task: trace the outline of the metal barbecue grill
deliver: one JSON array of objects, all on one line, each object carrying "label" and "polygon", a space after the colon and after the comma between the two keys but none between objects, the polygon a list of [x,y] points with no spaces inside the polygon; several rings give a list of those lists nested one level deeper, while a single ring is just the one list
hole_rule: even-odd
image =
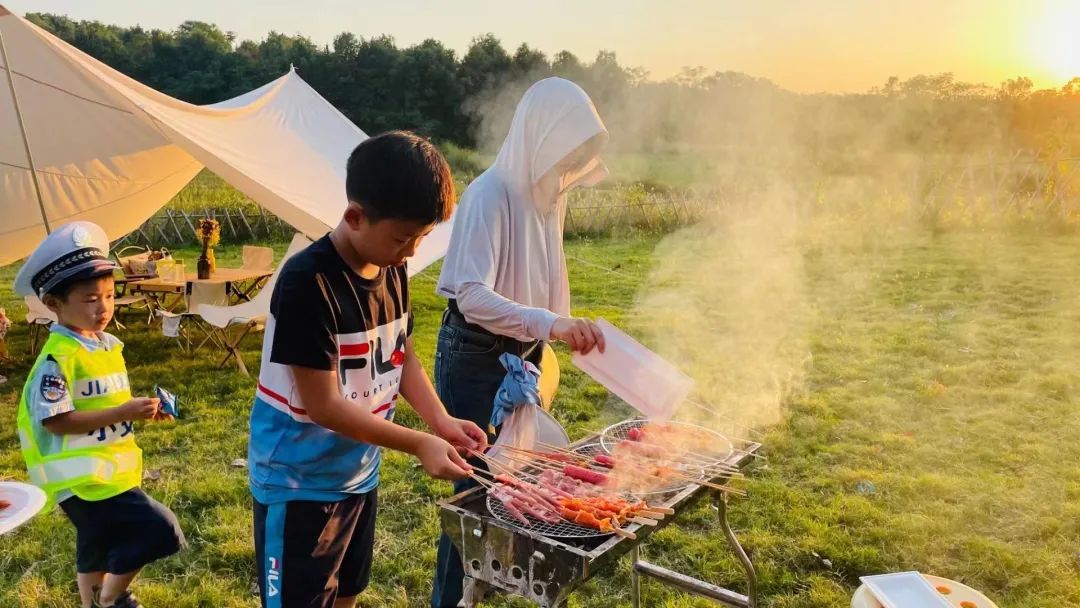
[{"label": "metal barbecue grill", "polygon": [[[628,552],[633,560],[631,596],[633,607],[639,607],[640,576],[645,575],[665,582],[680,589],[717,600],[726,605],[743,608],[756,608],[756,571],[727,522],[727,496],[694,482],[666,494],[649,496],[650,505],[669,507],[676,512],[652,526],[631,523],[622,528],[635,533],[636,539],[624,538],[566,522],[555,525],[529,519],[533,524],[525,528],[504,510],[498,499],[490,499],[482,486],[471,489],[439,502],[442,528],[460,551],[466,575],[464,586],[466,606],[477,606],[489,588],[522,597],[544,608],[563,607],[570,594],[583,582]],[[672,523],[679,515],[711,492],[719,512],[719,522],[730,547],[742,564],[748,580],[748,591],[745,595],[639,560],[639,547],[657,530]],[[741,470],[752,461],[762,444],[750,443],[737,450],[729,449],[727,456],[717,462]],[[602,435],[615,435],[616,424],[602,434],[591,435],[569,447],[584,454],[602,449]],[[731,476],[725,472],[709,479],[715,483],[723,483]],[[646,420],[632,420],[621,424],[644,425]]]}]

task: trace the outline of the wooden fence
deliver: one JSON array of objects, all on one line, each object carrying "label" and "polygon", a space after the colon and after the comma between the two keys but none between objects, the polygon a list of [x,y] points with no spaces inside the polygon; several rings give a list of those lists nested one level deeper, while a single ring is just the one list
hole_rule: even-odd
[{"label": "wooden fence", "polygon": [[635,229],[649,231],[665,231],[692,223],[701,217],[708,207],[719,203],[713,197],[688,193],[647,193],[633,188],[611,190],[583,190],[571,199],[568,208],[565,223],[566,234],[601,234],[620,229]]},{"label": "wooden fence", "polygon": [[165,209],[152,217],[138,228],[118,241],[118,245],[140,244],[158,247],[164,245],[169,246],[198,245],[197,226],[200,219],[209,217],[218,220],[221,225],[221,237],[223,241],[244,242],[259,240],[286,239],[295,231],[290,226],[277,217],[260,208],[255,211],[246,211],[237,208],[231,209],[207,209],[200,212],[193,212]]},{"label": "wooden fence", "polygon": [[[566,233],[571,234],[598,234],[617,229],[628,228],[650,230],[664,230],[691,222],[702,213],[703,203],[687,195],[648,195],[635,197],[635,202],[622,202],[616,193],[605,191],[602,195],[592,194],[575,198],[569,207],[566,219]],[[154,247],[171,246],[198,245],[197,226],[200,219],[210,217],[220,221],[222,241],[243,242],[278,239],[287,240],[295,230],[279,218],[261,209],[255,212],[238,209],[207,209],[200,212],[192,212],[164,209],[131,233],[119,240],[117,245],[141,244]]]},{"label": "wooden fence", "polygon": [[[650,192],[639,186],[582,189],[572,192],[565,223],[566,234],[603,234],[622,229],[667,231],[696,221],[711,209],[753,200],[770,185],[783,184],[796,193],[804,211],[815,212],[809,193],[819,192],[833,212],[844,212],[846,204],[861,202],[876,205],[876,192],[891,192],[901,211],[910,217],[923,218],[964,214],[984,219],[1018,216],[1061,220],[1080,225],[1080,157],[1051,156],[1035,157],[1021,151],[1005,159],[967,157],[957,164],[925,164],[915,169],[899,170],[883,179],[867,177],[857,191],[829,188],[830,179],[807,174],[801,178],[766,170],[749,170],[734,174],[709,191]],[[194,212],[164,209],[118,243],[157,246],[197,245],[196,229],[199,218],[212,217],[221,223],[222,240],[230,242],[288,239],[294,230],[280,219],[253,204],[248,208],[218,208]]]},{"label": "wooden fence", "polygon": [[1070,220],[1080,215],[1080,157],[1069,157],[1059,154],[1038,158],[1018,151],[1011,158],[1001,159],[968,157],[965,162],[940,168],[924,168],[913,176],[911,206],[916,215],[924,216],[959,210],[991,216],[1034,216]]}]

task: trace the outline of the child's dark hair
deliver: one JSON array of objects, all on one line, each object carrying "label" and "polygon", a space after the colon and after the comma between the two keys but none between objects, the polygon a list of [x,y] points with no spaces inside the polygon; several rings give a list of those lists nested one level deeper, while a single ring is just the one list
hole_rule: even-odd
[{"label": "child's dark hair", "polygon": [[353,150],[347,162],[346,192],[349,200],[359,204],[372,221],[391,219],[416,221],[426,224],[433,224],[447,220],[452,214],[455,203],[455,189],[449,165],[438,149],[427,139],[406,131],[391,131],[365,140]]}]

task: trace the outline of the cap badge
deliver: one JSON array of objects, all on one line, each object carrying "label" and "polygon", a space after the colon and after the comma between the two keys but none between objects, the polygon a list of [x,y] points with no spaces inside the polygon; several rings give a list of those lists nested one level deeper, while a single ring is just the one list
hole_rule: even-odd
[{"label": "cap badge", "polygon": [[75,246],[80,248],[89,247],[92,245],[92,237],[90,233],[86,228],[79,226],[72,231],[72,239]]}]

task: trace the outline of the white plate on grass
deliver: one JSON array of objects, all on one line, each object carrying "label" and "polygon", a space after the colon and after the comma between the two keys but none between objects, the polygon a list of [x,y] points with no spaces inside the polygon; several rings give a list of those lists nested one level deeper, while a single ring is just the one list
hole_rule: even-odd
[{"label": "white plate on grass", "polygon": [[45,505],[47,501],[45,493],[39,488],[29,484],[18,482],[0,482],[0,500],[10,503],[7,508],[0,510],[0,535],[8,533],[33,518]]},{"label": "white plate on grass", "polygon": [[[942,595],[952,608],[997,608],[997,605],[981,593],[963,584],[944,578],[926,574],[920,575]],[[883,608],[882,604],[876,599],[871,591],[867,586],[863,585],[855,592],[851,604],[852,608]]]}]

